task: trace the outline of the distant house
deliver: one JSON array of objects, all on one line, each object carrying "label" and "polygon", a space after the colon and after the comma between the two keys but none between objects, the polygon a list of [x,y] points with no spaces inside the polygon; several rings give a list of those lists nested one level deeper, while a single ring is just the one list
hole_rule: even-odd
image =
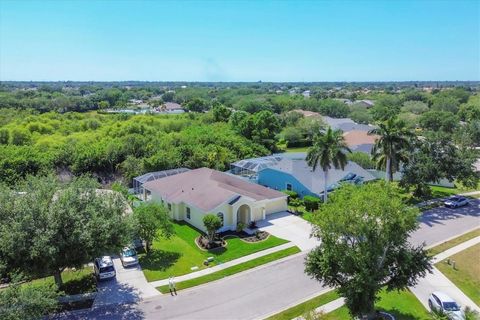
[{"label": "distant house", "polygon": [[131,99],[128,101],[132,104],[137,105],[143,104],[143,100],[137,99]]},{"label": "distant house", "polygon": [[[324,174],[320,167],[313,172],[305,160],[291,159],[285,158],[273,165],[260,171],[258,175],[258,184],[277,190],[288,190],[295,191],[302,198],[307,195],[322,197],[324,190]],[[329,191],[339,187],[342,182],[357,184],[361,184],[366,181],[376,180],[376,178],[356,163],[349,161],[344,170],[330,169],[328,174],[327,189]]]},{"label": "distant house", "polygon": [[355,106],[359,106],[367,108],[367,109],[373,107],[375,103],[374,101],[370,100],[356,100],[354,103]]},{"label": "distant house", "polygon": [[379,137],[375,135],[368,135],[368,131],[360,130],[353,130],[344,133],[343,135],[347,144],[352,151],[357,151],[366,153],[370,154],[375,142]]},{"label": "distant house", "polygon": [[310,90],[306,90],[302,92],[302,94],[305,98],[309,98],[310,96],[310,92],[311,94]]},{"label": "distant house", "polygon": [[311,111],[308,111],[300,109],[296,109],[289,112],[294,112],[302,114],[305,117],[321,117],[323,116],[319,113]]},{"label": "distant house", "polygon": [[221,220],[223,225],[220,231],[235,230],[238,223],[243,221],[247,226],[250,222],[264,219],[270,214],[287,210],[287,196],[280,192],[246,181],[240,177],[206,168],[199,168],[160,178],[143,184],[144,197],[162,204],[167,207],[173,219],[178,221],[183,220],[197,228],[204,231],[203,218],[208,213],[216,214]]},{"label": "distant house", "polygon": [[171,102],[165,102],[167,103],[163,103],[160,107],[155,108],[155,111],[161,113],[174,113],[176,114],[185,112],[185,111],[181,105],[177,103]]}]

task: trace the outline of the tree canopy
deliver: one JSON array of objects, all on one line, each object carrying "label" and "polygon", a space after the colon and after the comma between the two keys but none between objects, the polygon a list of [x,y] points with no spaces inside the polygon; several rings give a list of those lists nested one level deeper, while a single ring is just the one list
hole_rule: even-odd
[{"label": "tree canopy", "polygon": [[336,288],[340,295],[345,298],[345,303],[353,317],[374,317],[374,304],[378,298],[378,294],[385,286],[387,290],[400,290],[416,284],[418,278],[424,276],[431,268],[429,258],[422,246],[412,246],[408,241],[409,235],[418,228],[418,210],[405,204],[398,190],[391,184],[380,182],[361,186],[345,185],[332,194],[330,202],[322,206],[313,217],[314,234],[322,243],[309,253],[305,262],[307,274],[319,281]]}]

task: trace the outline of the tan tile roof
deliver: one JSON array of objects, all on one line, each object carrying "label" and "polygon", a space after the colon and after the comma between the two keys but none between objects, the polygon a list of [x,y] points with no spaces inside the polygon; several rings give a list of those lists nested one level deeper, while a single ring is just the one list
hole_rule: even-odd
[{"label": "tan tile roof", "polygon": [[248,197],[258,201],[261,200],[281,198],[287,196],[281,192],[248,182],[240,178],[221,172],[207,168],[196,169],[145,183],[144,188],[154,193],[158,193],[168,202],[178,203],[183,202],[197,207],[205,211],[209,211],[226,202],[235,199],[235,197],[242,196]]},{"label": "tan tile roof", "polygon": [[359,130],[351,130],[353,131],[345,132],[343,135],[348,146],[351,147],[359,145],[370,144],[374,144],[378,136],[374,135],[368,135],[368,132]]}]

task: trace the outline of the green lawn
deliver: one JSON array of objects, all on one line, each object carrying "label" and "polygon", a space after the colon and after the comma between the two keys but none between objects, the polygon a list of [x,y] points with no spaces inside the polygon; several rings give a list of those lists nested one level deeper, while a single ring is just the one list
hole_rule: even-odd
[{"label": "green lawn", "polygon": [[[425,320],[430,318],[428,312],[418,300],[410,291],[406,290],[398,293],[396,291],[388,293],[385,291],[381,292],[379,301],[377,302],[376,307],[380,310],[388,312],[394,315],[397,320],[407,320],[420,319]],[[321,319],[336,320],[348,320],[352,319],[349,314],[347,308],[344,306],[326,315]]]},{"label": "green lawn", "polygon": [[145,275],[148,281],[152,281],[164,279],[170,276],[180,276],[192,272],[191,267],[197,266],[200,269],[206,268],[202,262],[208,257],[214,257],[215,261],[210,266],[232,260],[253,253],[283,244],[289,242],[287,241],[270,235],[268,239],[257,243],[248,243],[238,238],[231,238],[227,240],[227,247],[208,251],[201,251],[195,243],[195,239],[202,233],[186,223],[175,223],[175,235],[169,239],[163,239],[154,241],[150,255],[140,254],[139,260]]},{"label": "green lawn", "polygon": [[480,305],[480,244],[473,246],[450,257],[450,260],[456,261],[456,269],[454,270],[452,266],[447,264],[445,261],[438,262],[435,266],[457,286],[463,292],[478,305]]},{"label": "green lawn", "polygon": [[[193,279],[177,283],[177,290],[185,289],[203,284],[209,282],[221,279],[228,276],[268,263],[285,257],[291,255],[295,254],[301,251],[298,247],[295,246],[260,257],[249,261],[230,267],[214,273]],[[168,285],[157,287],[160,292],[165,293],[169,293]]]},{"label": "green lawn", "polygon": [[289,153],[300,152],[307,152],[309,147],[295,147],[291,148],[287,148],[286,147],[285,152]]},{"label": "green lawn", "polygon": [[303,315],[308,312],[314,310],[318,307],[326,304],[339,298],[338,294],[334,291],[330,291],[320,295],[305,302],[288,309],[272,316],[265,320],[290,320]]},{"label": "green lawn", "polygon": [[480,236],[480,228],[479,228],[448,241],[442,243],[434,247],[429,249],[428,252],[430,256],[434,256],[464,242],[465,242],[478,236]]},{"label": "green lawn", "polygon": [[[70,295],[82,293],[95,292],[96,290],[96,280],[92,268],[88,267],[75,271],[73,270],[65,270],[62,274],[63,286],[59,289],[66,294]],[[33,280],[22,285],[29,285],[34,286],[37,284],[55,284],[53,276],[47,277]]]}]

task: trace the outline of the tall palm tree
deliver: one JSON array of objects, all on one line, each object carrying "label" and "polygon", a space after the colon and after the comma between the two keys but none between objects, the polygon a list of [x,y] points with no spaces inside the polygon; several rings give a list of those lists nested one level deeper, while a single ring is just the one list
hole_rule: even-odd
[{"label": "tall palm tree", "polygon": [[373,158],[377,163],[377,169],[385,168],[386,172],[385,179],[390,182],[393,181],[393,173],[399,170],[400,163],[407,161],[406,151],[411,147],[411,142],[415,136],[414,133],[407,128],[405,122],[394,118],[390,118],[384,122],[380,123],[377,128],[373,129],[368,132],[369,135],[375,135],[379,136],[372,149],[372,154]]},{"label": "tall palm tree", "polygon": [[341,130],[333,130],[329,127],[326,132],[320,134],[315,137],[313,145],[308,151],[306,159],[309,166],[311,166],[314,172],[319,165],[324,173],[324,194],[323,201],[327,202],[328,176],[328,172],[332,165],[337,169],[341,168],[343,170],[348,162],[346,153],[351,151],[348,147],[345,141]]}]

